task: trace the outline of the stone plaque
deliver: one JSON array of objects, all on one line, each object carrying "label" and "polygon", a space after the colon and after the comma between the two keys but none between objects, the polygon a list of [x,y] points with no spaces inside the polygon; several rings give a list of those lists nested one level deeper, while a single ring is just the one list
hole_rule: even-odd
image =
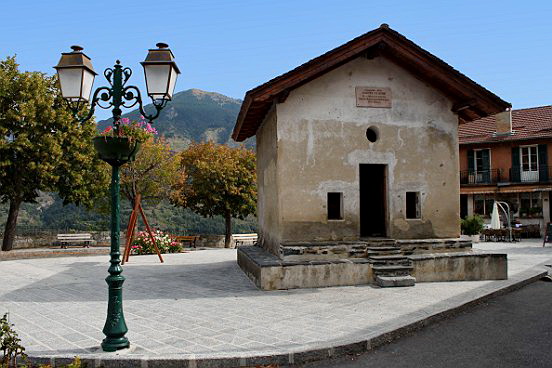
[{"label": "stone plaque", "polygon": [[356,97],[356,106],[359,107],[384,108],[391,108],[391,88],[373,87],[355,87]]}]

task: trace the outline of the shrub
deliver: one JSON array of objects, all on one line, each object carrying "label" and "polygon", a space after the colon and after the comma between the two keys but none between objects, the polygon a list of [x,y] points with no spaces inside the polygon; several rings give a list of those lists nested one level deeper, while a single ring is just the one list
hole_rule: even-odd
[{"label": "shrub", "polygon": [[[165,233],[159,230],[154,230],[153,234],[155,241],[161,253],[177,253],[183,251],[182,245],[175,241],[174,237],[167,233]],[[137,255],[152,254],[156,253],[154,245],[147,231],[140,231],[135,239],[132,244],[132,253]]]},{"label": "shrub", "polygon": [[484,223],[483,218],[479,215],[472,215],[474,216],[469,216],[462,220],[461,225],[462,233],[466,235],[476,235],[480,233],[483,229],[483,225]]},{"label": "shrub", "polygon": [[2,359],[0,362],[0,367],[17,367],[17,358],[19,357],[26,358],[25,349],[21,344],[21,341],[14,329],[13,330],[14,325],[8,322],[8,314],[6,313],[0,320],[0,349],[2,352]]}]

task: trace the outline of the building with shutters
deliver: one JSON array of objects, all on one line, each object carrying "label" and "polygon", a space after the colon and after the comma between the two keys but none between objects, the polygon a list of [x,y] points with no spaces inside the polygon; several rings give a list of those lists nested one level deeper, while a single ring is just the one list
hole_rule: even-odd
[{"label": "building with shutters", "polygon": [[542,232],[546,223],[550,221],[551,206],[552,174],[549,164],[549,158],[552,154],[552,106],[539,107],[507,111],[488,117],[465,123],[459,127],[461,202],[461,217],[478,213],[489,220],[494,200],[506,201],[510,206],[516,221],[523,225],[538,225]]}]

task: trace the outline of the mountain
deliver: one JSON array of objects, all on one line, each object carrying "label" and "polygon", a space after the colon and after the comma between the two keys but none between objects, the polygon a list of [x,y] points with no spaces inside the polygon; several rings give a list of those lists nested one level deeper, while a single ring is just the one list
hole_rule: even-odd
[{"label": "mountain", "polygon": [[[159,117],[155,120],[154,125],[160,134],[168,139],[176,151],[183,148],[191,141],[214,141],[218,143],[234,144],[230,137],[239,112],[242,101],[214,92],[208,92],[197,89],[190,89],[175,94],[172,99],[162,111]],[[139,120],[141,113],[136,109],[122,116],[133,120]],[[112,123],[112,118],[98,122],[98,129],[102,130]],[[154,112],[154,107],[150,104],[145,107],[146,113]],[[250,141],[245,144],[251,147],[254,143]]]}]

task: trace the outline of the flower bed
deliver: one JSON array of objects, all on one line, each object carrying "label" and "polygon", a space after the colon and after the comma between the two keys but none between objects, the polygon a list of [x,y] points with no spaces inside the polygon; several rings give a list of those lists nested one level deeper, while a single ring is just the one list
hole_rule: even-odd
[{"label": "flower bed", "polygon": [[[174,237],[167,233],[158,230],[153,231],[154,238],[159,249],[160,253],[180,253],[183,249],[182,245],[175,241]],[[140,231],[137,235],[132,244],[132,253],[137,255],[152,254],[156,254],[155,248],[148,232],[144,231]]]}]

